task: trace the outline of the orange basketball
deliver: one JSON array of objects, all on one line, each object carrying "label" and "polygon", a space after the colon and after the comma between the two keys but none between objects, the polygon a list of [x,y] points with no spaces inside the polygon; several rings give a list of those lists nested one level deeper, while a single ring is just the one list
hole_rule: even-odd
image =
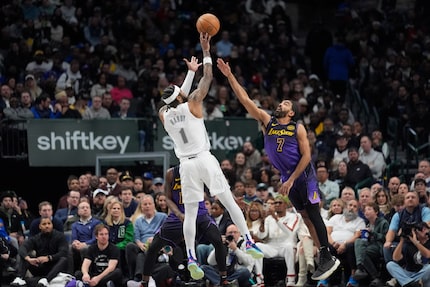
[{"label": "orange basketball", "polygon": [[206,14],[201,15],[198,19],[196,23],[196,27],[199,33],[204,32],[208,33],[211,36],[213,36],[218,33],[218,32],[220,28],[220,22],[218,18],[214,15],[210,13],[206,13]]}]

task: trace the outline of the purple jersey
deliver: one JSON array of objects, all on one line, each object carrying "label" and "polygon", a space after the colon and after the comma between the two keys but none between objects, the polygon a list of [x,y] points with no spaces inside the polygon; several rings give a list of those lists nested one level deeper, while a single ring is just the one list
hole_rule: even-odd
[{"label": "purple jersey", "polygon": [[[179,166],[175,166],[173,170],[173,179],[171,189],[172,197],[171,199],[182,213],[185,213],[185,210],[182,198],[181,181],[179,171]],[[199,206],[197,220],[198,221],[200,216],[202,215],[206,215],[208,214],[208,210],[206,208],[204,201],[200,201],[202,202],[199,202]],[[172,222],[178,222],[182,224],[182,221],[173,213],[175,212],[170,212],[168,216],[167,221]]]},{"label": "purple jersey", "polygon": [[[291,122],[287,124],[280,124],[275,117],[272,117],[266,128],[264,139],[265,139],[265,149],[272,164],[281,174],[281,178],[282,182],[286,182],[296,168],[301,158],[301,155],[297,138],[297,122]],[[296,190],[300,191],[302,187],[306,187],[308,195],[308,199],[313,203],[317,203],[320,199],[319,197],[318,188],[315,170],[311,162],[296,180],[293,186],[292,191]]]}]

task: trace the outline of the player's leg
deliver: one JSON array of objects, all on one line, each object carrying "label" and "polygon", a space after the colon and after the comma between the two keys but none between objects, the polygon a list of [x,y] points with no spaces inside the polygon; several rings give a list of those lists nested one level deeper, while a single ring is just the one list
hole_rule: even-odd
[{"label": "player's leg", "polygon": [[246,241],[246,252],[256,258],[263,258],[263,254],[254,243],[247,226],[244,215],[233,197],[228,183],[220,167],[218,160],[211,154],[207,154],[203,157],[199,157],[201,163],[200,168],[200,172],[202,179],[208,188],[212,196],[217,196],[228,212],[233,222],[238,228]]},{"label": "player's leg", "polygon": [[201,178],[201,165],[204,165],[199,157],[188,160],[181,160],[180,169],[181,180],[182,198],[184,205],[184,213],[183,232],[186,248],[186,255],[188,259],[188,269],[190,272],[193,279],[200,279],[204,276],[204,272],[199,266],[196,257],[195,250],[196,228],[196,223],[199,205],[199,202],[203,200],[204,188]]},{"label": "player's leg", "polygon": [[184,203],[185,212],[183,228],[183,232],[185,241],[186,249],[188,260],[188,270],[190,271],[192,279],[199,279],[203,278],[204,274],[203,270],[199,267],[196,258],[195,249],[196,227],[196,223],[198,208],[198,202],[194,202],[190,203]]},{"label": "player's leg", "polygon": [[221,281],[222,282],[227,280],[227,272],[226,261],[225,259],[227,255],[227,251],[222,241],[221,234],[219,230],[215,224],[212,223],[208,224],[206,223],[201,227],[207,229],[204,233],[205,237],[214,247],[215,251],[215,255]]},{"label": "player's leg", "polygon": [[332,256],[329,250],[329,245],[327,231],[325,224],[321,216],[319,208],[319,193],[314,191],[318,191],[318,187],[314,181],[308,181],[306,184],[300,185],[296,183],[296,187],[290,191],[289,198],[296,210],[302,214],[304,221],[313,237],[315,232],[317,236],[313,238],[319,239],[320,247],[320,258],[318,266],[312,276],[312,280],[322,280],[327,278],[336,270],[340,263],[341,262]]}]

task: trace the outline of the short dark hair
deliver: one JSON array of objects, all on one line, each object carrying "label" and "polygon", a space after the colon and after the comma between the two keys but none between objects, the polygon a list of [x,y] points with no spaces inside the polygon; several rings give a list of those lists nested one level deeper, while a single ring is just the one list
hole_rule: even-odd
[{"label": "short dark hair", "polygon": [[43,201],[39,203],[38,208],[39,206],[39,212],[42,208],[42,207],[47,205],[51,206],[52,209],[52,204],[48,201]]},{"label": "short dark hair", "polygon": [[358,149],[357,148],[353,146],[354,147],[350,147],[348,150],[348,154],[351,152],[358,152]]}]

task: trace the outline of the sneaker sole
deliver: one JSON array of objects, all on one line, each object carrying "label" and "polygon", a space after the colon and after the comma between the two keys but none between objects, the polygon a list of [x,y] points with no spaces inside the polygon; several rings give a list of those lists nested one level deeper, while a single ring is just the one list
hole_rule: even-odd
[{"label": "sneaker sole", "polygon": [[264,257],[264,254],[254,249],[248,249],[250,250],[246,250],[246,253],[250,255],[255,259],[260,259]]},{"label": "sneaker sole", "polygon": [[202,269],[197,266],[197,264],[191,264],[187,267],[189,271],[192,278],[196,280],[202,279],[204,277],[204,273]]},{"label": "sneaker sole", "polygon": [[324,273],[317,277],[312,276],[311,278],[316,281],[323,280],[327,279],[338,267],[340,265],[340,261],[337,259],[336,258],[335,264],[328,270]]}]

